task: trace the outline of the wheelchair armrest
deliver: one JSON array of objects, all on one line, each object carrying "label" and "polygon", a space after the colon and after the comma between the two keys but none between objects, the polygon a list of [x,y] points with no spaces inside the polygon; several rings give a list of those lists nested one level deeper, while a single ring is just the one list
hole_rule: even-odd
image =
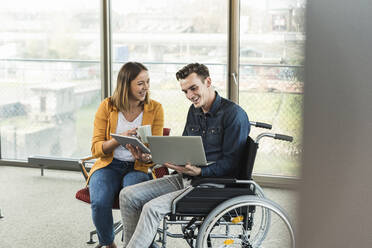
[{"label": "wheelchair armrest", "polygon": [[195,188],[225,188],[226,186],[225,184],[209,183],[202,183],[204,184],[200,184]]},{"label": "wheelchair armrest", "polygon": [[233,178],[197,178],[193,180],[192,179],[191,185],[194,187],[196,187],[203,184],[224,184],[222,185],[229,184],[233,184],[237,182],[237,179]]}]

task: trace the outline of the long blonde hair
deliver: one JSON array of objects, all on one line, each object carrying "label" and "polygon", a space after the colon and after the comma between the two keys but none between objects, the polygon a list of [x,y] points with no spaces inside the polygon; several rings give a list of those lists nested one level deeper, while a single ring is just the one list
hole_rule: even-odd
[{"label": "long blonde hair", "polygon": [[[130,106],[129,105],[129,98],[130,84],[143,70],[148,71],[148,70],[143,64],[136,62],[128,62],[122,66],[118,74],[117,83],[116,88],[111,98],[111,102],[113,106],[115,106],[118,110],[123,112],[125,111],[129,111]],[[149,104],[149,95],[147,92],[145,99],[141,104]]]}]

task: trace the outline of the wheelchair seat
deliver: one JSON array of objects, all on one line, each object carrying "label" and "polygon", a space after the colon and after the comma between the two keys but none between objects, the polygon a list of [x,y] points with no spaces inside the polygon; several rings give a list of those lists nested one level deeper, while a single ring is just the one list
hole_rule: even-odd
[{"label": "wheelchair seat", "polygon": [[[191,191],[179,201],[177,202],[175,212],[175,216],[201,216],[205,217],[215,208],[221,203],[234,197],[248,194],[253,195],[253,193],[250,189],[244,188],[211,188],[197,187]],[[175,219],[174,215],[171,220]]]}]

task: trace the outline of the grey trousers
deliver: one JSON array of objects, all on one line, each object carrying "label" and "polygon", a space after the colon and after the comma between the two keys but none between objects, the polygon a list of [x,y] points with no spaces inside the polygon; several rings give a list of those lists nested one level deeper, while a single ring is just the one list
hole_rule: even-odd
[{"label": "grey trousers", "polygon": [[177,174],[154,180],[152,180],[123,188],[120,193],[120,208],[123,221],[124,243],[124,248],[146,248],[150,246],[156,234],[158,226],[159,226],[165,215],[171,212],[171,204],[174,198],[175,198],[184,191],[184,186],[182,180],[182,176]]}]

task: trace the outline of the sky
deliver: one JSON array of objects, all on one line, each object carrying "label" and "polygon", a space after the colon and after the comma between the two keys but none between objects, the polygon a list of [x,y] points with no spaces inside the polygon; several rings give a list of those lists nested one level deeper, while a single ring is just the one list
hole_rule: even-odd
[{"label": "sky", "polygon": [[[1,10],[17,10],[40,11],[53,10],[51,11],[60,10],[68,10],[75,9],[79,10],[84,9],[99,9],[101,0],[10,0],[0,0]],[[132,12],[138,10],[139,5],[138,2],[134,2],[131,0],[111,0],[112,7],[119,8],[123,10],[123,12]],[[156,3],[157,8],[166,7],[169,0],[157,0]],[[141,0],[141,6],[146,7],[154,4],[154,0]]]},{"label": "sky", "polygon": [[[10,0],[0,0],[1,10],[39,11],[40,12],[46,11],[67,10],[99,10],[101,0]],[[137,12],[140,7],[145,8],[154,7],[154,0],[141,0],[141,4],[132,0],[111,0],[112,8],[117,10],[119,8],[121,13]],[[254,8],[263,9],[268,5],[272,8],[286,6],[289,4],[295,5],[296,2],[305,2],[305,0],[241,0],[242,6],[249,6]],[[188,0],[156,0],[156,8],[168,8],[170,2],[175,1],[183,2],[186,4]]]},{"label": "sky", "polygon": [[95,9],[99,8],[99,0],[57,0],[10,0],[12,1],[6,0],[0,0],[0,5],[2,10],[18,10],[23,11],[21,10],[36,11],[47,11],[45,10],[52,11],[57,10],[80,9],[84,8],[85,9]]}]

